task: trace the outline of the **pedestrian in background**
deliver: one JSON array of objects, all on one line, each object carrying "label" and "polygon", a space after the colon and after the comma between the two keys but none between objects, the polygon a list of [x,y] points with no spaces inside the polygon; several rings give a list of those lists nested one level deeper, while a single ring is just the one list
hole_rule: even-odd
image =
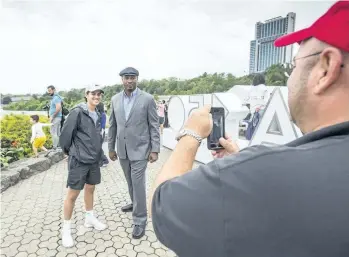
[{"label": "pedestrian in background", "polygon": [[51,85],[47,87],[47,91],[48,93],[52,98],[50,102],[49,111],[49,115],[50,123],[52,123],[52,125],[50,131],[52,137],[53,145],[53,149],[56,150],[59,146],[59,139],[61,131],[61,123],[63,118],[62,111],[62,99],[60,95],[56,92],[56,88],[52,85]]},{"label": "pedestrian in background", "polygon": [[165,117],[164,128],[168,128],[169,127],[168,112],[168,103],[166,103],[163,99],[163,102],[165,106]]},{"label": "pedestrian in background", "polygon": [[30,142],[32,143],[32,147],[34,152],[34,157],[37,158],[38,156],[38,150],[39,148],[44,151],[47,152],[49,151],[44,147],[44,145],[47,139],[42,127],[47,126],[52,126],[52,124],[44,124],[40,122],[39,121],[39,116],[37,115],[33,115],[31,116],[30,117],[30,121],[32,125],[32,134]]},{"label": "pedestrian in background", "polygon": [[158,103],[157,108],[157,112],[159,117],[160,133],[163,134],[163,131],[165,119],[165,102],[163,99],[162,101]]},{"label": "pedestrian in background", "polygon": [[[105,139],[105,134],[106,124],[107,118],[105,108],[103,103],[101,101],[97,106],[97,110],[100,112],[101,116],[101,124],[103,139],[103,143]],[[106,167],[109,163],[109,161],[106,155],[104,153],[102,157],[102,161],[101,163],[103,167]]]}]

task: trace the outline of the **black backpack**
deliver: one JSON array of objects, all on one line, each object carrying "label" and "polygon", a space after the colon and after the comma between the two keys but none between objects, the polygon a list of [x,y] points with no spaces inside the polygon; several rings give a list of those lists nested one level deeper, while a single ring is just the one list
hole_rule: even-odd
[{"label": "black backpack", "polygon": [[67,116],[69,114],[69,110],[65,107],[64,106],[63,100],[61,103],[62,109],[62,114],[63,116]]}]

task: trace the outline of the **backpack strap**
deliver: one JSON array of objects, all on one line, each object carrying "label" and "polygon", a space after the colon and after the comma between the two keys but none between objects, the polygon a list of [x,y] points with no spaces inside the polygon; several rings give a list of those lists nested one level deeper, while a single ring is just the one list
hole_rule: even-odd
[{"label": "backpack strap", "polygon": [[61,102],[63,102],[63,100],[60,95],[56,94],[58,95],[55,95],[61,99]]}]

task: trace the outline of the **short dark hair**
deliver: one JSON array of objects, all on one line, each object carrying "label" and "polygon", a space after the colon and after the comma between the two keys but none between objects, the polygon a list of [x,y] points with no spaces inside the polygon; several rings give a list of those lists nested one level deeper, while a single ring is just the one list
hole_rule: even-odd
[{"label": "short dark hair", "polygon": [[46,88],[48,89],[55,90],[55,87],[52,85],[50,85]]},{"label": "short dark hair", "polygon": [[261,73],[259,73],[255,75],[253,79],[252,85],[255,86],[262,84],[265,84],[265,78],[263,74]]},{"label": "short dark hair", "polygon": [[162,100],[162,103],[165,104],[165,100]]},{"label": "short dark hair", "polygon": [[40,121],[39,120],[39,116],[37,115],[31,115],[30,117],[36,122]]}]

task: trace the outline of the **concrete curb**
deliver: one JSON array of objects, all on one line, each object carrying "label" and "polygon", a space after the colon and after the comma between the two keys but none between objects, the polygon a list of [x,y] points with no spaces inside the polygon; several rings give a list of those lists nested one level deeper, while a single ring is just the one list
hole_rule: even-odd
[{"label": "concrete curb", "polygon": [[51,152],[46,156],[48,157],[31,158],[20,160],[16,162],[12,163],[8,167],[1,170],[1,193],[10,187],[16,184],[21,180],[26,179],[34,175],[42,172],[48,170],[51,166],[60,161],[64,159],[64,155],[61,151],[59,152]]}]

